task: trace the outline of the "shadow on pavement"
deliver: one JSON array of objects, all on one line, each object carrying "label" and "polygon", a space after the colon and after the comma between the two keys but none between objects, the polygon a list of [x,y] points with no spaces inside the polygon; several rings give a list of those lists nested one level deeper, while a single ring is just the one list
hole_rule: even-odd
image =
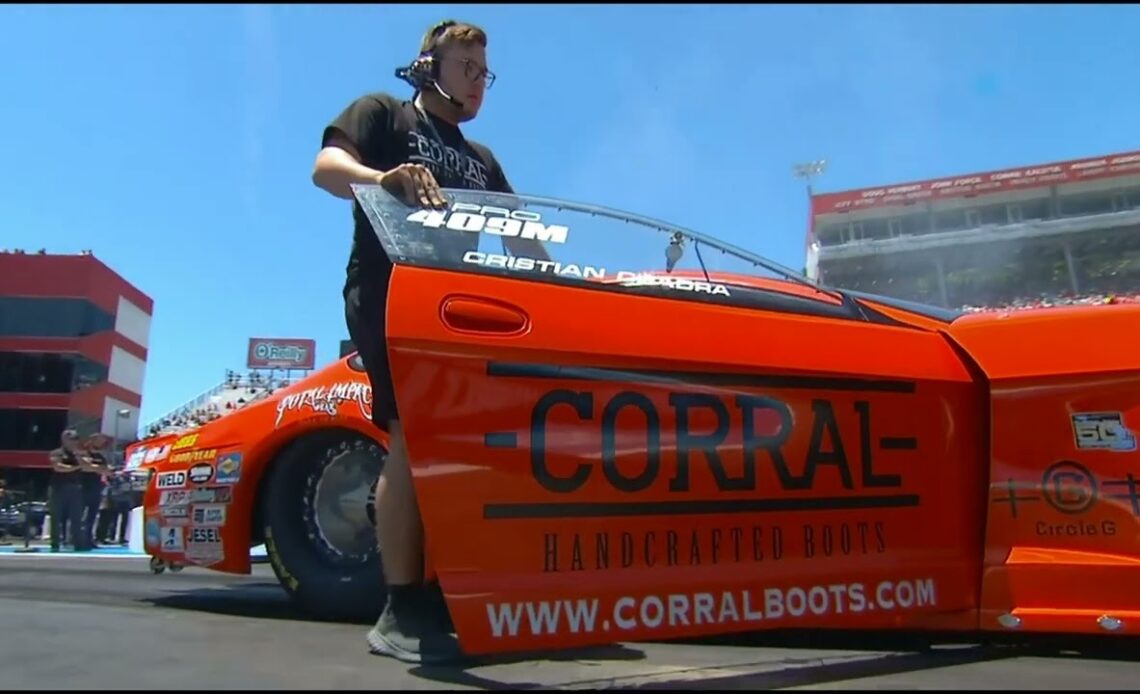
[{"label": "shadow on pavement", "polygon": [[[591,660],[614,659],[612,654],[579,652],[565,653],[562,658],[552,658],[548,655],[537,655],[529,659],[521,657],[505,661],[482,660],[460,667],[420,667],[411,669],[410,673],[427,680],[451,685],[492,689],[566,689],[691,690],[761,689],[820,684],[845,680],[905,673],[1006,658],[1011,656],[982,646],[928,653],[914,653],[851,655],[824,658],[818,657],[794,657],[759,659],[722,666],[696,666],[668,674],[632,673],[628,676],[592,679],[588,678],[544,684],[504,682],[470,672],[471,669],[507,662],[553,662],[557,660]],[[644,654],[632,648],[617,647],[630,654],[638,654],[638,658],[621,658],[626,660],[644,659]]]},{"label": "shadow on pavement", "polygon": [[457,686],[491,689],[522,690],[552,688],[549,684],[506,682],[473,673],[472,669],[525,663],[532,664],[584,661],[642,661],[646,659],[645,652],[636,648],[636,644],[630,645],[615,644],[611,645],[554,652],[521,653],[471,658],[469,662],[456,666],[422,666],[413,668],[408,672],[426,680]]},{"label": "shadow on pavement", "polygon": [[141,598],[140,602],[151,604],[157,607],[248,618],[300,621],[317,621],[294,604],[277,582],[273,582],[259,583],[246,583],[229,587],[192,589],[156,597]]},{"label": "shadow on pavement", "polygon": [[[428,666],[412,667],[408,672],[420,678],[457,687],[519,690],[577,688],[700,690],[764,689],[836,683],[841,681],[910,673],[1020,657],[1063,658],[1140,662],[1140,637],[997,634],[979,640],[978,635],[940,634],[925,632],[857,632],[826,630],[776,630],[723,636],[653,642],[713,650],[719,647],[758,649],[755,659],[737,650],[730,662],[702,659],[707,663],[663,673],[659,667],[639,673],[635,666],[627,676],[598,678],[582,677],[569,681],[537,683],[499,680],[478,671],[486,668],[523,663],[533,665],[580,661],[641,662],[648,657],[640,647],[652,644],[621,644],[564,651],[483,656],[454,667]],[[294,605],[277,582],[267,581],[216,588],[193,589],[140,600],[159,607],[259,619],[318,621]],[[763,649],[784,650],[764,657]],[[786,651],[805,650],[802,656]]]},{"label": "shadow on pavement", "polygon": [[503,682],[471,671],[491,665],[519,662],[544,662],[611,659],[640,660],[646,656],[633,645],[613,647],[611,652],[600,649],[480,659],[460,667],[423,667],[411,669],[411,673],[424,679],[447,684],[492,689],[566,689],[689,690],[748,690],[827,685],[844,681],[912,673],[1024,657],[1062,658],[1140,661],[1138,638],[1034,635],[990,638],[984,645],[959,634],[938,634],[914,632],[883,632],[797,631],[787,630],[710,638],[669,641],[665,643],[712,649],[723,647],[836,652],[771,657],[751,659],[735,657],[731,663],[693,666],[670,673],[632,673],[627,676],[594,679],[588,678],[544,684]]}]

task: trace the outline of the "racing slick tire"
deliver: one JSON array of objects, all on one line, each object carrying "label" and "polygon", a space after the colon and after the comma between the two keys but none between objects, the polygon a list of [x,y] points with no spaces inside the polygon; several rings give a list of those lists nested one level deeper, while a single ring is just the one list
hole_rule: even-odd
[{"label": "racing slick tire", "polygon": [[263,491],[262,526],[266,553],[279,582],[296,604],[315,619],[334,621],[373,622],[383,609],[386,593],[375,534],[375,520],[372,507],[376,484],[387,453],[373,440],[351,431],[336,430],[305,437],[286,448],[273,464]]}]

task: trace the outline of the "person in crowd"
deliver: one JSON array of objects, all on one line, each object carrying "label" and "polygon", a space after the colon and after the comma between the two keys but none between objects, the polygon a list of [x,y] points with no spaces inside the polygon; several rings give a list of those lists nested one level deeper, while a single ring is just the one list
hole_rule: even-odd
[{"label": "person in crowd", "polygon": [[126,471],[121,469],[115,469],[109,478],[106,490],[106,511],[100,515],[100,527],[97,534],[99,541],[109,544],[116,544],[124,545],[128,543],[127,536],[132,499],[130,474]]},{"label": "person in crowd", "polygon": [[83,453],[80,446],[80,435],[73,429],[68,429],[62,432],[60,446],[50,452],[49,456],[53,471],[50,483],[51,506],[50,535],[51,551],[59,552],[64,541],[63,532],[69,531],[72,546],[75,551],[84,551],[88,549],[83,539],[82,516],[83,506],[80,457]]},{"label": "person in crowd", "polygon": [[82,537],[84,546],[89,549],[95,548],[95,530],[100,509],[103,500],[104,478],[112,472],[106,450],[111,438],[103,434],[94,434],[83,443],[83,452],[80,458],[80,476],[83,512]]}]

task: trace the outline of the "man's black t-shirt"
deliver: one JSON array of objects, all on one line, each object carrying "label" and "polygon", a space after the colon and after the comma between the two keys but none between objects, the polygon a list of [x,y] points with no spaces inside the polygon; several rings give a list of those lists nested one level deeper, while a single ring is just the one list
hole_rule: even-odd
[{"label": "man's black t-shirt", "polygon": [[[470,189],[506,193],[513,193],[502,169],[489,148],[464,137],[458,127],[417,108],[412,101],[397,99],[385,93],[373,93],[354,101],[324,130],[321,147],[328,145],[331,136],[340,133],[356,147],[364,165],[384,172],[406,163],[422,164],[430,170],[441,188]],[[382,282],[386,285],[391,266],[359,205],[354,201],[354,238],[346,272],[346,289],[359,283],[367,287],[375,287]],[[478,236],[452,233],[439,235],[431,241],[449,256],[461,257],[463,251],[475,247]]]},{"label": "man's black t-shirt", "polygon": [[[102,474],[97,472],[82,471],[77,473],[80,477],[83,490],[90,495],[102,491],[103,485]],[[107,466],[107,459],[100,452],[89,452],[88,455],[97,465]]]},{"label": "man's black t-shirt", "polygon": [[[53,472],[50,481],[52,488],[58,488],[73,485],[78,486],[81,482],[82,471],[66,473]],[[65,448],[60,448],[60,453],[64,463],[74,469],[78,470],[79,466],[79,461],[75,454]]]}]

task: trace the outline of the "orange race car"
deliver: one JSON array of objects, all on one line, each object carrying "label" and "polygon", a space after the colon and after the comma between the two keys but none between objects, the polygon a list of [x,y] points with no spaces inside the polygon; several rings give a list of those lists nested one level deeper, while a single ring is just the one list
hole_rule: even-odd
[{"label": "orange race car", "polygon": [[[439,578],[464,648],[471,654],[715,634],[781,627],[1135,633],[1140,620],[1136,427],[1140,425],[1140,362],[1127,337],[1140,321],[1138,306],[1103,306],[972,316],[876,296],[821,287],[755,255],[696,233],[611,210],[534,197],[451,191],[449,210],[409,209],[376,186],[355,193],[394,262],[388,329],[392,368],[425,526],[429,573]],[[384,597],[368,499],[384,457],[385,439],[370,423],[371,393],[357,357],[349,357],[260,402],[157,445],[145,498],[145,544],[155,558],[237,573],[250,571],[250,547],[263,543],[284,589],[317,616],[374,619]],[[504,235],[536,239],[550,258],[511,257],[500,244]],[[464,235],[471,248],[448,251]]]}]

